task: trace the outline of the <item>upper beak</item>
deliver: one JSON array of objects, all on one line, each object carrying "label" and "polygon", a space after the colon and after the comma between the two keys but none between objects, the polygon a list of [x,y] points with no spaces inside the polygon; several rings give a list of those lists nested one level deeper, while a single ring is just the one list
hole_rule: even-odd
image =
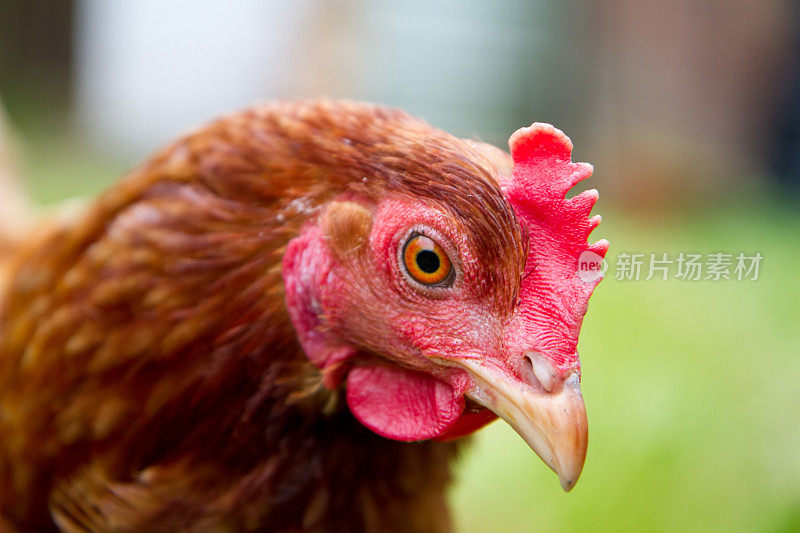
[{"label": "upper beak", "polygon": [[505,371],[476,359],[463,359],[458,362],[472,377],[475,385],[466,395],[492,411],[511,425],[541,459],[558,475],[563,489],[568,492],[574,487],[581,473],[586,455],[588,435],[587,417],[577,374],[573,373],[558,387],[549,392],[537,389]]}]

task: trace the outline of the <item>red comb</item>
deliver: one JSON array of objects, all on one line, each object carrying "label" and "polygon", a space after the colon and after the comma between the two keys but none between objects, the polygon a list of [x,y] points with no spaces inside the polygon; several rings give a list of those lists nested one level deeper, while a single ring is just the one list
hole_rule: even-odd
[{"label": "red comb", "polygon": [[587,190],[569,199],[564,198],[571,187],[592,175],[592,165],[571,162],[572,142],[564,133],[549,124],[535,123],[529,127],[519,129],[508,139],[514,164],[513,178],[504,190],[521,223],[528,228],[530,244],[520,296],[520,312],[522,316],[522,342],[535,344],[530,347],[550,357],[555,365],[565,370],[578,364],[576,349],[580,327],[592,292],[603,276],[600,272],[579,271],[579,259],[584,252],[593,252],[598,260],[605,257],[609,242],[601,240],[591,245],[587,242],[588,236],[601,220],[600,215],[589,218],[590,212],[598,197],[597,190]]}]

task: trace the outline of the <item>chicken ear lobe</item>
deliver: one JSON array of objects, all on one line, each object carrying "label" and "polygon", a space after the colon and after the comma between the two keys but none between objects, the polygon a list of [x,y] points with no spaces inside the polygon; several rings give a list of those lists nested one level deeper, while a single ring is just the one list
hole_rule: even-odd
[{"label": "chicken ear lobe", "polygon": [[330,203],[321,219],[320,224],[327,243],[329,247],[340,261],[345,261],[349,256],[358,252],[368,238],[372,223],[372,214],[367,208],[358,203],[347,201],[336,201]]}]

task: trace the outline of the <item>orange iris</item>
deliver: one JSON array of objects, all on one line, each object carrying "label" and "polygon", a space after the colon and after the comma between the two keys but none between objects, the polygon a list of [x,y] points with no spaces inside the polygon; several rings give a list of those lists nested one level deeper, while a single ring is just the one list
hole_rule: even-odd
[{"label": "orange iris", "polygon": [[441,246],[431,239],[421,234],[414,234],[408,239],[403,252],[404,265],[409,274],[417,281],[426,285],[435,285],[443,283],[451,277],[452,265],[448,256]]}]

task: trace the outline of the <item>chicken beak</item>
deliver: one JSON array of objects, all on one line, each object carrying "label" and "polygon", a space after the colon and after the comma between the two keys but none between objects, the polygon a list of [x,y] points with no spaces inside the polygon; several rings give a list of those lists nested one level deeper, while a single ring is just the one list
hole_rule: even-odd
[{"label": "chicken beak", "polygon": [[586,456],[588,433],[587,417],[577,374],[571,374],[558,389],[551,392],[541,391],[499,368],[483,363],[476,359],[466,359],[458,362],[472,377],[474,385],[467,395],[505,420],[525,441],[540,458],[558,475],[562,488],[568,492],[574,487],[581,473]]}]

